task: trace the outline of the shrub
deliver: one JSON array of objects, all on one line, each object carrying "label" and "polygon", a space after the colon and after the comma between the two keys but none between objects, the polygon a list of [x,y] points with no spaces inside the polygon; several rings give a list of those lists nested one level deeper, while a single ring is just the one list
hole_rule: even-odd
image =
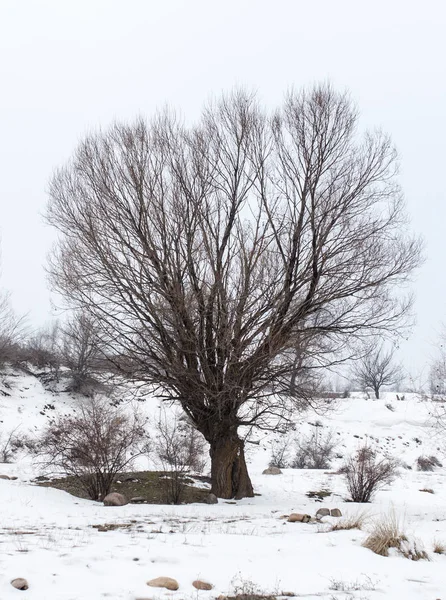
[{"label": "shrub", "polygon": [[132,415],[127,415],[111,406],[105,398],[93,397],[83,401],[75,415],[59,416],[47,426],[39,445],[39,452],[46,467],[55,467],[76,478],[81,486],[91,499],[99,500],[109,493],[115,475],[130,466],[136,456],[142,453],[141,445],[144,437],[144,423],[135,411]]},{"label": "shrub", "polygon": [[320,432],[317,426],[312,434],[308,437],[303,438],[302,440],[297,442],[297,448],[294,459],[291,464],[291,468],[306,469],[326,469],[330,467],[330,463],[333,458],[334,452],[337,444],[331,431],[324,434]]},{"label": "shrub", "polygon": [[366,445],[358,449],[355,455],[351,456],[344,465],[341,470],[345,477],[351,501],[359,503],[365,503],[370,501],[375,493],[383,486],[392,482],[397,475],[397,468],[399,463],[395,459],[389,458],[378,459],[375,451]]},{"label": "shrub", "polygon": [[370,549],[376,554],[387,557],[390,549],[394,549],[403,556],[411,560],[417,561],[423,559],[429,560],[426,552],[422,547],[419,541],[409,539],[406,534],[402,531],[399,523],[395,515],[391,514],[377,522],[372,531],[363,544],[364,547]]},{"label": "shrub", "polygon": [[432,471],[437,467],[442,467],[442,463],[434,456],[419,456],[416,462],[417,468],[418,470],[427,472]]},{"label": "shrub", "polygon": [[206,442],[199,432],[189,423],[185,417],[176,413],[167,416],[166,411],[162,411],[156,426],[156,436],[154,442],[154,449],[159,463],[164,471],[168,472],[164,481],[164,490],[166,502],[179,504],[183,496],[185,475],[190,472],[201,473],[205,465],[204,451]]},{"label": "shrub", "polygon": [[287,436],[283,436],[279,439],[272,442],[271,449],[271,457],[269,463],[269,467],[285,468],[289,465],[290,442],[290,438]]},{"label": "shrub", "polygon": [[16,442],[19,438],[16,434],[17,428],[15,428],[7,434],[0,434],[0,463],[10,463],[12,460],[17,449]]}]

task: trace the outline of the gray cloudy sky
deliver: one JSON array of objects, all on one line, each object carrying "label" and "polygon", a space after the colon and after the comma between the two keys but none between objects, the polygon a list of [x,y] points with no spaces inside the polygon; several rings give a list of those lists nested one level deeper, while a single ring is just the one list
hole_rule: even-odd
[{"label": "gray cloudy sky", "polygon": [[408,368],[421,369],[432,353],[432,345],[441,322],[446,322],[445,211],[446,67],[446,3],[442,0],[318,0],[226,0],[222,2],[201,0],[0,0],[0,231],[2,251],[2,286],[11,290],[16,310],[30,313],[31,323],[43,324],[50,315],[50,300],[43,267],[54,234],[41,222],[46,202],[46,186],[53,169],[69,157],[79,139],[88,131],[117,119],[128,120],[139,114],[149,116],[165,102],[181,109],[184,115],[194,117],[209,96],[237,85],[253,87],[268,107],[278,103],[286,89],[329,79],[338,89],[349,88],[360,109],[365,126],[379,126],[391,134],[402,160],[401,179],[414,229],[425,237],[428,260],[414,281],[418,326],[401,351]]}]

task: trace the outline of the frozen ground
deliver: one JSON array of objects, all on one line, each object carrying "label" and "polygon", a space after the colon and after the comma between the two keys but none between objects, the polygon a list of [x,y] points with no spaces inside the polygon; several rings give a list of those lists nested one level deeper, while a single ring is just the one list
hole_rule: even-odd
[{"label": "frozen ground", "polygon": [[[35,486],[30,481],[39,471],[27,458],[0,466],[0,474],[18,476],[16,481],[0,480],[0,599],[27,598],[34,600],[96,600],[103,598],[130,600],[155,598],[190,599],[208,599],[237,591],[290,592],[301,598],[377,600],[446,600],[446,556],[432,553],[434,540],[446,542],[446,468],[425,473],[414,469],[417,456],[434,454],[442,460],[442,441],[429,425],[427,404],[412,396],[398,402],[394,394],[386,394],[383,400],[376,401],[353,398],[340,401],[335,413],[324,417],[309,415],[299,421],[299,430],[308,433],[317,419],[339,438],[338,452],[345,455],[355,450],[366,435],[376,446],[395,455],[413,470],[401,469],[401,477],[389,487],[379,492],[371,505],[357,505],[343,501],[346,493],[342,476],[331,472],[286,469],[281,476],[261,475],[269,460],[271,437],[261,437],[259,446],[249,446],[249,466],[257,497],[236,502],[220,501],[218,505],[159,506],[141,505],[107,508],[96,502],[77,499],[64,492]],[[0,432],[7,432],[19,425],[21,431],[39,431],[53,411],[42,407],[52,403],[60,410],[71,410],[74,401],[62,394],[53,394],[44,390],[36,377],[10,375],[0,386]],[[360,546],[374,520],[390,512],[396,513],[406,533],[422,542],[431,560],[414,562],[397,556],[383,558]],[[370,518],[363,530],[324,532],[325,527],[317,524],[289,523],[281,517],[292,512],[305,512],[313,515],[320,506],[339,507],[346,516],[366,511]],[[177,593],[149,588],[145,582],[159,576],[173,577],[181,584]],[[319,503],[307,497],[306,492],[324,488],[334,492],[327,502]],[[211,592],[196,592],[191,582],[198,577],[207,580],[216,586]],[[28,591],[16,591],[9,583],[15,577],[26,577],[30,586]],[[97,525],[118,524],[117,530],[98,532]],[[434,494],[419,491],[425,488],[433,489]],[[394,412],[385,407],[391,401]],[[152,402],[146,410],[155,410]]]}]

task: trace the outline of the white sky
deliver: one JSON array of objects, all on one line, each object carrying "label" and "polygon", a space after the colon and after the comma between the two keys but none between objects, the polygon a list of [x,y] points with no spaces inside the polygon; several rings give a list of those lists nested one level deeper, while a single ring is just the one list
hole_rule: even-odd
[{"label": "white sky", "polygon": [[54,234],[41,220],[46,204],[46,186],[53,169],[65,161],[86,132],[115,120],[128,120],[140,114],[149,116],[165,102],[180,109],[187,116],[195,117],[206,99],[238,84],[256,89],[265,104],[272,107],[281,100],[284,90],[328,79],[340,90],[348,88],[358,103],[365,126],[378,126],[390,133],[400,152],[402,164],[400,180],[404,188],[414,230],[425,237],[428,259],[415,280],[417,328],[401,349],[407,368],[420,371],[434,351],[432,346],[441,323],[446,321],[445,217],[446,117],[446,2],[442,0],[362,0],[226,0],[222,2],[201,0],[0,0],[0,231],[2,251],[2,286],[12,291],[15,310],[30,313],[30,322],[40,326],[50,315],[50,299],[43,266]]}]

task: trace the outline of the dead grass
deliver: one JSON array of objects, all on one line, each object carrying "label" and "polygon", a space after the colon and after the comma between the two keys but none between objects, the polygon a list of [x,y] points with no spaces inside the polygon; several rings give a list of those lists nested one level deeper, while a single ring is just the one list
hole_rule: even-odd
[{"label": "dead grass", "polygon": [[356,529],[361,530],[366,521],[369,519],[369,514],[362,512],[357,514],[344,517],[340,519],[333,523],[328,524],[328,528],[324,530],[327,532],[331,532]]},{"label": "dead grass", "polygon": [[398,551],[404,557],[414,561],[423,560],[429,560],[426,552],[416,540],[410,540],[403,531],[395,514],[394,513],[384,517],[374,525],[373,530],[363,543],[363,547],[370,549],[374,553],[385,557],[389,557],[389,550],[394,549]]},{"label": "dead grass", "polygon": [[436,540],[434,540],[433,548],[433,552],[437,554],[444,555],[446,555],[446,543]]},{"label": "dead grass", "polygon": [[[166,477],[169,477],[169,473],[158,471],[145,471],[137,472],[119,473],[115,478],[110,491],[124,494],[129,500],[134,497],[143,497],[148,504],[166,504]],[[42,478],[37,478],[35,481],[39,486],[50,487],[63,490],[77,497],[84,498],[88,498],[88,496],[76,478],[71,476],[59,478],[42,480]],[[182,476],[182,483],[184,490],[183,499],[184,503],[203,502],[209,494],[209,489],[206,489],[194,487],[194,481],[186,476]],[[199,477],[200,480],[205,481],[205,477]]]}]

